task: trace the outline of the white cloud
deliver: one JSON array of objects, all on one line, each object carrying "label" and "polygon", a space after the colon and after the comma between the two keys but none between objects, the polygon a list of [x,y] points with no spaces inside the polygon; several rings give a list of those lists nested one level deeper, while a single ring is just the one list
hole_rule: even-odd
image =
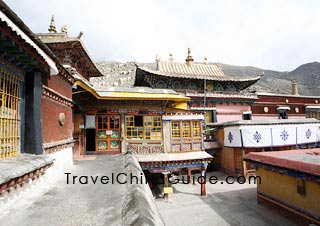
[{"label": "white cloud", "polygon": [[317,11],[320,5],[320,1],[301,1],[285,0],[259,1],[255,0],[245,1],[209,1],[204,0],[190,1],[123,0],[93,1],[81,0],[77,1],[65,0],[50,0],[46,1],[36,0],[21,0],[12,2],[6,1],[34,32],[46,32],[50,21],[51,13],[55,15],[57,28],[67,23],[70,35],[77,35],[80,31],[84,31],[83,39],[89,51],[95,60],[118,60],[122,61],[133,60],[144,62],[153,62],[156,54],[167,60],[169,52],[173,53],[176,60],[181,61],[185,60],[187,48],[191,48],[193,56],[196,61],[202,61],[205,56],[211,61],[240,65],[252,65],[268,69],[283,70],[291,70],[303,63],[319,60],[320,43],[320,15]]}]

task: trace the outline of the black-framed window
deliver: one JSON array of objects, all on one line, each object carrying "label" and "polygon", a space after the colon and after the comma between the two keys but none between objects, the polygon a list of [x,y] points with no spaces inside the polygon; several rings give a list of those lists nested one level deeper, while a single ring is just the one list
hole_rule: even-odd
[{"label": "black-framed window", "polygon": [[288,119],[288,110],[282,109],[284,110],[278,110],[278,118],[281,119]]},{"label": "black-framed window", "polygon": [[212,123],[216,123],[217,121],[217,114],[216,110],[211,110],[211,121]]},{"label": "black-framed window", "polygon": [[250,112],[243,112],[242,115],[242,120],[252,120],[252,113]]}]

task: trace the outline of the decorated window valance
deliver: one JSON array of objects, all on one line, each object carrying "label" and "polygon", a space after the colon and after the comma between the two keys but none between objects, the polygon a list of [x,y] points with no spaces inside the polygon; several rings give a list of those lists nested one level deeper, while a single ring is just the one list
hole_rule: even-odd
[{"label": "decorated window valance", "polygon": [[204,115],[200,114],[176,114],[174,115],[163,115],[162,118],[163,121],[168,121],[185,120],[204,120]]},{"label": "decorated window valance", "polygon": [[320,141],[320,123],[316,124],[290,125],[266,125],[252,126],[228,127],[224,129],[224,146],[229,147],[261,147],[284,146],[289,146],[299,144],[315,143]]}]

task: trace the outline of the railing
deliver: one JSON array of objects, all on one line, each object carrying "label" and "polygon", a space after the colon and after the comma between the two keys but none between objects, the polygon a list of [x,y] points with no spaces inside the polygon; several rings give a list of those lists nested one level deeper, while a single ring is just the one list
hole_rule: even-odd
[{"label": "railing", "polygon": [[0,160],[12,156],[17,156],[21,150],[19,150],[20,144],[20,121],[18,111],[19,113],[19,91],[20,93],[19,79],[15,75],[8,71],[0,67]]},{"label": "railing", "polygon": [[164,149],[162,144],[146,143],[129,143],[127,146],[127,150],[131,150],[129,151],[133,154],[153,154],[164,153]]}]

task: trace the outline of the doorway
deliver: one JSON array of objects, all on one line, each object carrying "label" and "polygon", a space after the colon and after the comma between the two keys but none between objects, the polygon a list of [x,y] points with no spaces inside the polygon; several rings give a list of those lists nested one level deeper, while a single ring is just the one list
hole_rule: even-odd
[{"label": "doorway", "polygon": [[86,152],[95,152],[96,145],[95,142],[96,129],[86,129]]}]

